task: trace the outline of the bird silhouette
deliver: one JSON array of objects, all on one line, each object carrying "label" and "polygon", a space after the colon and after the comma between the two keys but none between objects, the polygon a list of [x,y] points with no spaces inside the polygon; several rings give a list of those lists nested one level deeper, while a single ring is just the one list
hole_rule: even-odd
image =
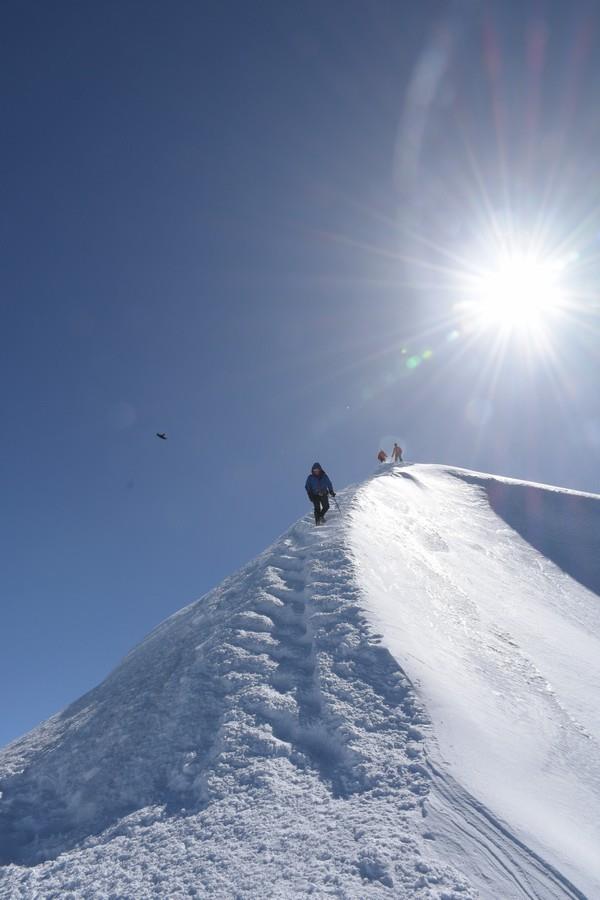
[{"label": "bird silhouette", "polygon": [[165,433],[161,433],[157,432],[156,435],[159,438],[163,440],[167,440],[167,434]]}]

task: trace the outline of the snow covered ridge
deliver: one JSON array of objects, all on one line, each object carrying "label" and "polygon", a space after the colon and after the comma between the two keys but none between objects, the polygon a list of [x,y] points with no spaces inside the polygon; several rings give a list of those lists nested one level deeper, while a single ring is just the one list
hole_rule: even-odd
[{"label": "snow covered ridge", "polygon": [[[384,636],[384,644],[411,677],[433,723],[436,740],[427,746],[429,761],[438,771],[450,774],[503,829],[574,883],[583,896],[600,897],[600,548],[600,497],[437,467],[417,466],[385,474],[359,493],[350,536],[369,620]],[[455,810],[464,802],[433,778]],[[548,896],[563,896],[558,886]]]},{"label": "snow covered ridge", "polygon": [[209,594],[164,622],[97,688],[0,753],[0,898],[293,897],[297,896],[455,898],[515,898],[600,897],[600,612],[598,568],[599,499],[440,467],[384,466],[372,480],[338,495],[344,516],[331,511],[327,527],[315,529],[308,514],[261,556]]}]

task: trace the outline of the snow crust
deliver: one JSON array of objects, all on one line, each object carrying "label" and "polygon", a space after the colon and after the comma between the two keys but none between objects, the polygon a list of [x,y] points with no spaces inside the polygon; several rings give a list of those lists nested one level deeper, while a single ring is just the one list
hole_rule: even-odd
[{"label": "snow crust", "polygon": [[[431,467],[390,470],[358,493],[350,536],[370,621],[384,636],[383,642],[413,680],[433,722],[438,752],[430,748],[428,757],[480,801],[514,835],[572,879],[591,898],[600,896],[600,597],[573,578],[590,584],[599,558],[600,502],[592,496]],[[570,576],[520,536],[528,534],[572,571]],[[510,515],[513,529],[493,511],[492,505]]]},{"label": "snow crust", "polygon": [[[391,465],[360,487],[338,494],[343,516],[331,511],[327,526],[316,529],[307,515],[261,556],[204,597],[164,622],[97,688],[0,753],[0,898],[243,898],[312,896],[351,898],[543,898],[599,896],[599,614],[589,523],[600,524],[598,498],[585,497],[585,553],[566,556],[555,528],[546,554],[563,550],[560,567],[539,549],[546,533],[511,496],[500,519],[501,491],[549,491],[440,467]],[[564,505],[571,544],[579,539],[572,493],[552,491]]]}]

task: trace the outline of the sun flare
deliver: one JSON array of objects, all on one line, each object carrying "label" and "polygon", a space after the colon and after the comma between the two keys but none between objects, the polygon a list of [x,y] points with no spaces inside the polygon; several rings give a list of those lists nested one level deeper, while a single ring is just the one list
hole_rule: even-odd
[{"label": "sun flare", "polygon": [[502,330],[532,329],[541,323],[551,314],[560,308],[563,300],[560,284],[561,265],[552,261],[525,254],[511,254],[503,258],[493,267],[478,274],[472,282],[472,300],[468,305],[478,324],[483,327],[496,327]]}]

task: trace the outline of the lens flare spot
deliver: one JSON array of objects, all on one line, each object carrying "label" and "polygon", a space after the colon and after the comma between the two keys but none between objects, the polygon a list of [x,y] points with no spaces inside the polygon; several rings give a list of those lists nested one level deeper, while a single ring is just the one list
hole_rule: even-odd
[{"label": "lens flare spot", "polygon": [[487,424],[492,417],[493,409],[490,401],[484,398],[478,397],[470,400],[467,405],[465,411],[465,418],[471,425],[480,427]]}]

